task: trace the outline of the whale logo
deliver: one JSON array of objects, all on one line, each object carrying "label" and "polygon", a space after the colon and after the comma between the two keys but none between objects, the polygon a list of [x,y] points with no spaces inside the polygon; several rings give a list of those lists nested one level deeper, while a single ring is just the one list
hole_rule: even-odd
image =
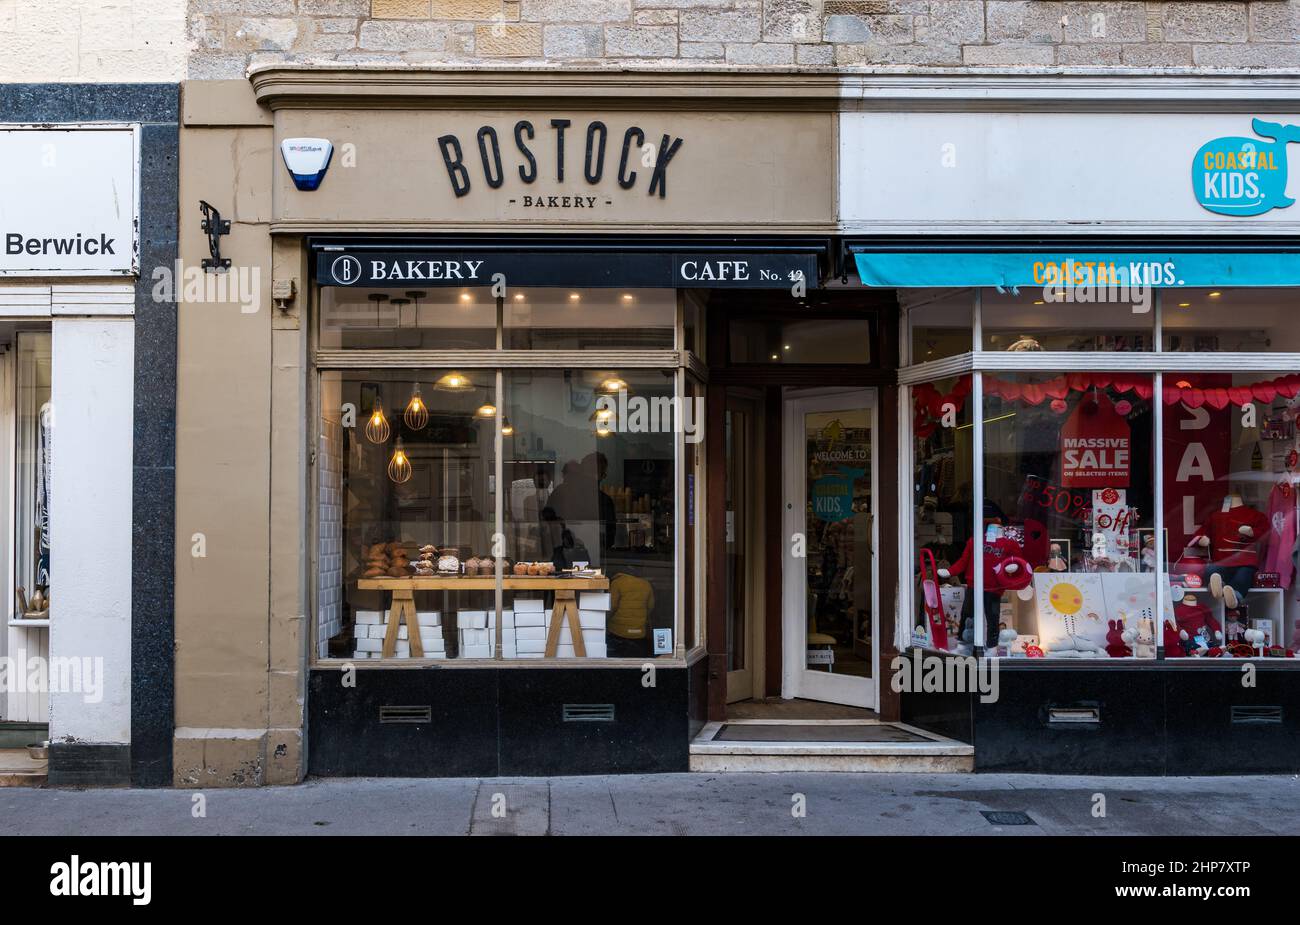
[{"label": "whale logo", "polygon": [[1289,142],[1300,142],[1300,126],[1266,122],[1255,118],[1251,127],[1261,138],[1237,137],[1220,137],[1207,142],[1198,149],[1192,162],[1192,185],[1197,201],[1207,210],[1220,215],[1251,216],[1290,206],[1296,201],[1286,195],[1287,175],[1286,149]]}]

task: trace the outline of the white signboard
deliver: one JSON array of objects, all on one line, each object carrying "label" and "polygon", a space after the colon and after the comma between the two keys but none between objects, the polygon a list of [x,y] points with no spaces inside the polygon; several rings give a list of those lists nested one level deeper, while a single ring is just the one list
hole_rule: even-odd
[{"label": "white signboard", "polygon": [[59,128],[0,128],[0,276],[126,276],[138,274],[139,131],[130,125]]},{"label": "white signboard", "polygon": [[1300,115],[1235,113],[1077,112],[863,112],[842,114],[840,135],[841,223],[847,233],[965,234],[970,233],[1129,233],[1296,234],[1300,229],[1300,177],[1287,177],[1288,153],[1300,154]]}]

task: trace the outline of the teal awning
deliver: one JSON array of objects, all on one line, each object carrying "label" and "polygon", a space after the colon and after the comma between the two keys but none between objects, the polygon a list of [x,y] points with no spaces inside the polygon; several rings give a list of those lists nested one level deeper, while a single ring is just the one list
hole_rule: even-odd
[{"label": "teal awning", "polygon": [[1090,252],[1082,248],[1071,252],[856,251],[854,256],[859,276],[865,286],[895,288],[940,287],[1040,287],[1054,284],[1075,285],[1135,285],[1162,288],[1191,287],[1300,287],[1300,252],[1200,252],[1178,253],[1140,252]]}]

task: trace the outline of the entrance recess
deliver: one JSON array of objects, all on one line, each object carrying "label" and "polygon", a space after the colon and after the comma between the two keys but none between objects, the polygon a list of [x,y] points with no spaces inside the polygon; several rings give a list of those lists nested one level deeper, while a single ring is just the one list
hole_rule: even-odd
[{"label": "entrance recess", "polygon": [[877,416],[875,390],[786,390],[783,427],[783,662],[782,695],[873,708],[877,701],[873,662],[876,653],[877,605],[875,490],[877,470],[873,440]]}]

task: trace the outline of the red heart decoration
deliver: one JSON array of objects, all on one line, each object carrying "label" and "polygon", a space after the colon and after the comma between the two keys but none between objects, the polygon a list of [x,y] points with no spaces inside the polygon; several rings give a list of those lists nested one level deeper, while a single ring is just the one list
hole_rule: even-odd
[{"label": "red heart decoration", "polygon": [[1231,402],[1238,406],[1244,406],[1250,403],[1253,399],[1253,395],[1249,386],[1234,386],[1227,389]]},{"label": "red heart decoration", "polygon": [[1043,384],[1043,389],[1046,395],[1054,399],[1063,399],[1067,397],[1070,389],[1065,376],[1060,376]]},{"label": "red heart decoration", "polygon": [[972,377],[968,374],[959,378],[953,387],[952,394],[956,396],[964,396],[969,394],[972,388]]},{"label": "red heart decoration", "polygon": [[1135,378],[1127,376],[1116,376],[1113,381],[1114,388],[1117,392],[1126,393],[1133,390],[1135,383]]},{"label": "red heart decoration", "polygon": [[1178,403],[1182,397],[1182,389],[1176,386],[1165,386],[1163,389],[1163,400],[1165,405],[1172,405]]},{"label": "red heart decoration", "polygon": [[1266,404],[1272,403],[1278,392],[1271,382],[1260,382],[1252,385],[1251,390],[1256,399]]},{"label": "red heart decoration", "polygon": [[1009,401],[1019,400],[1022,394],[1022,386],[1018,383],[1010,381],[1000,383],[1003,397]]},{"label": "red heart decoration", "polygon": [[1063,399],[1057,398],[1051,401],[1050,406],[1052,411],[1058,414],[1062,414],[1067,410],[1068,406],[1067,402]]},{"label": "red heart decoration", "polygon": [[1144,400],[1148,400],[1152,397],[1154,390],[1153,383],[1149,380],[1145,380],[1138,383],[1134,386],[1135,395]]},{"label": "red heart decoration", "polygon": [[1217,410],[1222,410],[1228,406],[1230,399],[1227,389],[1223,388],[1211,388],[1204,391],[1205,403]]},{"label": "red heart decoration", "polygon": [[1034,406],[1041,404],[1045,397],[1045,393],[1042,385],[1035,383],[1027,383],[1022,386],[1021,395],[1024,401]]},{"label": "red heart decoration", "polygon": [[1291,398],[1295,396],[1297,390],[1295,384],[1291,380],[1289,376],[1283,376],[1274,380],[1272,384],[1279,394],[1286,398]]},{"label": "red heart decoration", "polygon": [[1189,408],[1196,409],[1201,407],[1205,402],[1205,394],[1201,389],[1193,388],[1182,390],[1182,400]]},{"label": "red heart decoration", "polygon": [[1088,388],[1092,378],[1086,373],[1068,373],[1066,378],[1069,389],[1076,392],[1083,392]]},{"label": "red heart decoration", "polygon": [[1103,389],[1109,386],[1113,380],[1111,374],[1093,374],[1092,377],[1091,385],[1098,388]]}]

